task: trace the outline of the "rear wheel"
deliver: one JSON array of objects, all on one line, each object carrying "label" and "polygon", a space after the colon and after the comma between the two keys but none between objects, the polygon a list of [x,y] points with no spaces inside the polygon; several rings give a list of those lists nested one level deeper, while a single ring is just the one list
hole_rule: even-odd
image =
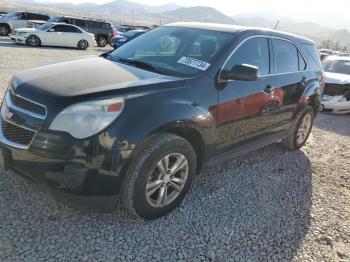
[{"label": "rear wheel", "polygon": [[89,46],[88,42],[85,40],[80,40],[78,43],[78,49],[82,50],[86,50]]},{"label": "rear wheel", "polygon": [[106,37],[107,36],[98,36],[97,41],[98,46],[101,47],[105,47],[107,45],[108,41]]},{"label": "rear wheel", "polygon": [[27,39],[26,42],[26,44],[31,46],[33,47],[37,47],[41,45],[41,40],[39,39],[40,38],[34,35],[30,35]]},{"label": "rear wheel", "polygon": [[141,148],[132,163],[124,180],[121,192],[122,200],[124,204],[133,214],[147,219],[151,219],[159,217],[168,213],[180,204],[189,189],[195,173],[196,167],[196,154],[191,144],[182,138],[172,134],[163,133],[153,137],[146,142]]},{"label": "rear wheel", "polygon": [[300,116],[296,124],[290,129],[286,138],[282,140],[283,145],[293,150],[297,150],[304,146],[311,132],[314,121],[314,118],[315,114],[314,110],[311,106],[307,106],[304,111]]}]

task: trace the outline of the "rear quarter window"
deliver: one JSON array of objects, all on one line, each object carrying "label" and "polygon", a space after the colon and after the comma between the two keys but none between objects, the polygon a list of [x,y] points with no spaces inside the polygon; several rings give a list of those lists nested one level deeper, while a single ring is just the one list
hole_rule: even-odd
[{"label": "rear quarter window", "polygon": [[303,44],[303,47],[308,56],[309,58],[310,56],[310,60],[307,61],[310,62],[311,62],[317,66],[315,67],[322,68],[322,64],[320,59],[320,55],[315,45],[311,44]]}]

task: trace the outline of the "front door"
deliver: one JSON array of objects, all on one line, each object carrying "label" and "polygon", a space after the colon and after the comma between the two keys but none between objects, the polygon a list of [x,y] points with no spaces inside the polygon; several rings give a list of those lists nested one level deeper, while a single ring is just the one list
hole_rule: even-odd
[{"label": "front door", "polygon": [[253,65],[258,67],[260,76],[258,80],[254,81],[241,81],[233,80],[226,83],[219,92],[219,101],[217,118],[218,150],[218,154],[232,149],[236,145],[240,143],[254,141],[257,137],[273,132],[271,120],[274,114],[279,111],[279,106],[281,103],[281,93],[279,89],[276,89],[276,77],[270,74],[271,62],[269,40],[265,37],[254,37],[243,42],[230,58],[224,66],[223,70],[231,70],[233,66],[243,64]]}]

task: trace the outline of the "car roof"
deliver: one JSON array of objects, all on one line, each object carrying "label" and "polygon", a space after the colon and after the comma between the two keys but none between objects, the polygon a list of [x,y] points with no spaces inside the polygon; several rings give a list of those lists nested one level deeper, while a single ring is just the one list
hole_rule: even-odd
[{"label": "car roof", "polygon": [[341,56],[331,55],[333,56],[329,56],[325,59],[328,60],[337,60],[346,61],[350,61],[350,56]]},{"label": "car roof", "polygon": [[257,34],[266,34],[277,37],[283,37],[287,38],[297,39],[302,42],[308,44],[314,44],[314,41],[310,40],[310,39],[293,34],[266,28],[256,27],[250,27],[238,25],[225,24],[211,23],[189,22],[177,22],[175,23],[168,24],[164,26],[172,26],[192,28],[217,31],[221,32],[234,33],[249,32]]}]

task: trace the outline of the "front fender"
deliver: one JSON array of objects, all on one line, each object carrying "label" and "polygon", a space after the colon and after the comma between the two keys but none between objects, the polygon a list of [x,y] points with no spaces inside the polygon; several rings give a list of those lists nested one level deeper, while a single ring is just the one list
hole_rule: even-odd
[{"label": "front fender", "polygon": [[140,143],[143,139],[156,132],[163,132],[173,128],[191,128],[198,132],[202,137],[206,144],[213,144],[215,140],[215,125],[213,117],[205,107],[194,103],[177,99],[165,99],[158,103],[148,104],[147,103],[141,104],[137,101],[126,106],[125,110],[128,111],[118,122],[118,137],[135,146]]}]

